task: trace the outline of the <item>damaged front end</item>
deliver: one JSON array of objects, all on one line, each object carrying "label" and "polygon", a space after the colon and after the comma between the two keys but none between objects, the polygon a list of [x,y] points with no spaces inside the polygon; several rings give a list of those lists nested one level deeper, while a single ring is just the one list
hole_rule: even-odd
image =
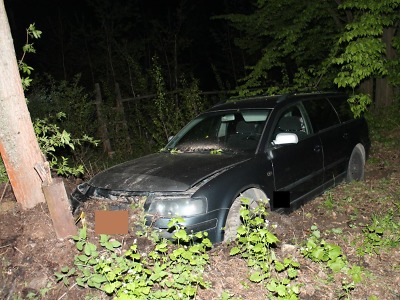
[{"label": "damaged front end", "polygon": [[84,202],[90,199],[106,201],[109,208],[114,210],[128,209],[134,206],[143,208],[145,219],[145,225],[157,230],[163,238],[171,238],[173,233],[171,232],[168,224],[173,217],[182,217],[185,221],[180,225],[184,226],[188,233],[194,233],[202,231],[206,231],[215,230],[217,226],[217,212],[207,213],[208,205],[207,198],[203,196],[195,196],[195,193],[198,189],[200,185],[185,192],[138,192],[116,191],[93,187],[86,183],[81,183],[70,196],[71,203],[74,214],[77,214]]}]

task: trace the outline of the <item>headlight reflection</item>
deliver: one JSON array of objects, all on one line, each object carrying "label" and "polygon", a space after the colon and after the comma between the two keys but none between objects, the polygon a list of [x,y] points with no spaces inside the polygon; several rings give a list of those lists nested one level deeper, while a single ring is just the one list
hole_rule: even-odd
[{"label": "headlight reflection", "polygon": [[207,211],[207,202],[205,198],[193,198],[171,197],[155,197],[151,203],[147,212],[148,214],[155,215],[171,217],[176,216],[185,217],[192,216],[204,213]]}]

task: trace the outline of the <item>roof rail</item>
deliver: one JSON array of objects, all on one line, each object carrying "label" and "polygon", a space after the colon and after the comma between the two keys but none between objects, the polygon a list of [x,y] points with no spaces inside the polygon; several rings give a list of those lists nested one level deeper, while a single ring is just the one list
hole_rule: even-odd
[{"label": "roof rail", "polygon": [[278,103],[282,102],[286,100],[297,93],[293,92],[290,92],[290,93],[285,94],[280,97],[277,101],[277,103]]}]

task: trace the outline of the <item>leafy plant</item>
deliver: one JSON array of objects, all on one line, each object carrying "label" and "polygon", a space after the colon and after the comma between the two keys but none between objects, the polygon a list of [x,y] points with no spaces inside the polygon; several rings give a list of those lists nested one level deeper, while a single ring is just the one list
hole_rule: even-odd
[{"label": "leafy plant", "polygon": [[208,287],[209,285],[203,278],[204,266],[208,264],[209,258],[207,251],[212,245],[206,233],[188,234],[179,223],[184,222],[179,217],[171,220],[169,225],[174,232],[175,245],[165,239],[160,240],[149,253],[140,253],[136,243],[132,244],[129,249],[123,252],[115,250],[121,248],[121,243],[115,240],[111,240],[107,235],[100,235],[100,244],[102,249],[98,250],[96,245],[87,241],[86,228],[82,228],[74,238],[77,249],[82,253],[75,257],[74,263],[77,269],[65,267],[55,274],[57,280],[68,284],[68,277],[76,276],[76,282],[79,286],[94,288],[101,290],[117,299],[194,299],[199,287]]},{"label": "leafy plant", "polygon": [[349,278],[344,277],[342,283],[342,292],[348,296],[350,290],[354,289],[355,285],[363,280],[361,276],[362,272],[360,267],[356,265],[350,266],[340,246],[327,242],[321,238],[321,233],[317,226],[313,225],[311,228],[311,233],[306,242],[305,246],[301,248],[301,253],[306,257],[317,263],[324,263],[329,269],[335,273],[341,273]]},{"label": "leafy plant", "polygon": [[29,26],[26,30],[26,42],[24,46],[23,47],[23,54],[20,60],[18,60],[18,66],[21,73],[25,75],[21,76],[22,85],[25,91],[28,87],[29,87],[32,81],[33,80],[29,77],[34,69],[30,66],[27,65],[24,61],[25,57],[27,53],[35,53],[36,51],[33,45],[33,43],[30,43],[30,39],[39,39],[41,36],[42,32],[35,27],[35,23],[29,25]]},{"label": "leafy plant", "polygon": [[339,272],[347,266],[347,262],[341,248],[337,245],[329,243],[321,239],[321,234],[316,225],[313,225],[311,228],[312,232],[306,243],[306,246],[302,248],[301,252],[305,256],[316,262],[322,262],[326,263],[331,270],[335,272]]},{"label": "leafy plant", "polygon": [[[389,75],[389,56],[387,52],[390,46],[384,43],[383,35],[384,29],[394,25],[398,19],[397,10],[400,4],[395,1],[386,1],[377,3],[368,1],[358,1],[351,0],[342,2],[338,7],[339,10],[351,10],[354,15],[353,21],[347,24],[338,41],[338,47],[344,49],[331,61],[340,67],[340,71],[334,80],[338,87],[350,88],[354,93],[349,100],[353,112],[356,117],[361,115],[368,107],[372,102],[370,95],[354,92],[357,87],[365,80],[371,78],[380,78]],[[394,74],[398,72],[391,72]]]},{"label": "leafy plant", "polygon": [[[70,133],[64,130],[62,130],[55,124],[50,123],[48,118],[37,118],[33,124],[34,129],[40,148],[47,159],[50,159],[50,167],[56,171],[60,175],[72,175],[77,176],[84,173],[82,164],[75,167],[69,166],[68,160],[69,159],[62,155],[58,157],[57,152],[60,148],[68,148],[75,151],[75,145],[80,145],[84,142],[94,145],[97,145],[97,141],[85,134],[80,138],[72,138]],[[36,28],[33,22],[26,31],[26,42],[23,48],[23,53],[22,58],[17,62],[20,70],[23,87],[26,91],[31,84],[32,80],[30,77],[33,68],[27,65],[24,60],[27,53],[35,53],[36,51],[32,43],[30,43],[30,39],[40,39],[42,32]],[[62,112],[55,113],[55,120],[66,119],[66,114]],[[0,175],[3,174],[0,168]],[[28,75],[28,77],[24,77],[24,75]]]},{"label": "leafy plant", "polygon": [[333,195],[329,190],[326,194],[326,199],[323,203],[323,206],[327,209],[332,211],[335,206],[335,202],[333,196]]},{"label": "leafy plant", "polygon": [[364,238],[363,242],[361,246],[357,248],[357,253],[362,256],[366,254],[378,254],[383,249],[387,247],[397,247],[400,243],[400,238],[398,234],[400,230],[400,221],[395,220],[393,211],[381,216],[374,215],[372,219],[372,223],[366,226],[363,230],[363,234]]},{"label": "leafy plant", "polygon": [[[43,153],[50,161],[50,167],[56,171],[60,175],[71,175],[78,176],[84,173],[84,171],[82,164],[75,167],[68,166],[69,159],[64,156],[58,156],[57,154],[60,149],[66,149],[75,150],[76,145],[82,145],[82,143],[89,143],[96,146],[98,142],[91,137],[84,135],[80,138],[72,138],[70,133],[60,129],[56,124],[52,123],[47,119],[36,119],[33,124],[35,133],[40,147]],[[66,117],[64,113],[61,112],[57,114],[57,119],[60,120]]]},{"label": "leafy plant", "polygon": [[[270,294],[278,297],[278,299],[296,299],[300,291],[299,286],[295,284],[291,284],[293,279],[297,278],[297,269],[300,265],[296,262],[286,257],[283,262],[279,261],[276,257],[272,247],[278,242],[278,238],[268,229],[266,219],[267,213],[265,203],[260,202],[258,206],[253,209],[249,209],[250,199],[243,198],[240,213],[243,223],[237,230],[237,245],[230,250],[230,256],[239,255],[246,260],[250,270],[249,280],[256,283],[262,282]],[[271,272],[284,273],[287,275],[273,277]]]},{"label": "leafy plant", "polygon": [[147,148],[149,138],[154,148],[160,148],[165,144],[169,137],[175,134],[189,121],[199,113],[206,107],[206,99],[200,95],[199,82],[192,78],[189,81],[185,76],[181,76],[179,82],[180,87],[179,91],[174,92],[168,91],[167,86],[165,82],[163,70],[160,65],[158,57],[154,56],[152,60],[153,64],[150,73],[153,86],[150,88],[155,91],[155,96],[153,100],[145,102],[140,106],[135,106],[132,116],[137,122],[136,126],[131,130],[136,134],[142,138],[146,139]]}]

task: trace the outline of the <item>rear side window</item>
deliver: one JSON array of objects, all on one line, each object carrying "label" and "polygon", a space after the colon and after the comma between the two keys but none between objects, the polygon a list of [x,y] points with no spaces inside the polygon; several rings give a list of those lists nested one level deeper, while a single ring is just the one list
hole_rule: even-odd
[{"label": "rear side window", "polygon": [[345,122],[354,119],[354,115],[351,109],[346,97],[340,96],[342,97],[335,97],[329,98],[329,100],[335,109],[339,116],[341,122]]},{"label": "rear side window", "polygon": [[337,114],[333,107],[326,98],[321,99],[309,100],[304,101],[303,103],[306,109],[310,119],[314,132],[317,132],[338,124],[340,122]]}]

